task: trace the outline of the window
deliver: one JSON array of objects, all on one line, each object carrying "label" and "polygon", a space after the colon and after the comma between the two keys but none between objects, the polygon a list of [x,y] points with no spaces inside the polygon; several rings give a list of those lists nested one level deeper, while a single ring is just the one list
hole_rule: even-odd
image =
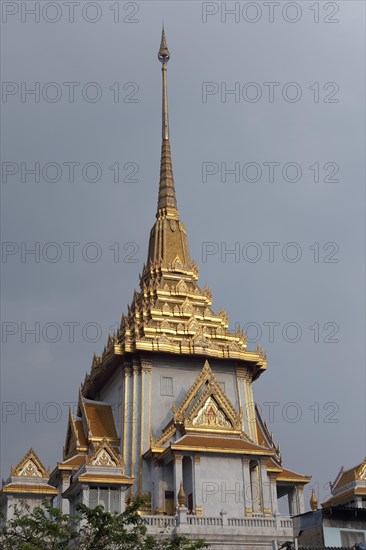
[{"label": "window", "polygon": [[341,542],[342,546],[350,547],[357,543],[361,542],[365,542],[365,533],[361,531],[360,532],[354,531],[342,531],[340,532],[341,538]]},{"label": "window", "polygon": [[173,378],[171,377],[161,376],[161,380],[160,393],[162,395],[173,396]]},{"label": "window", "polygon": [[120,513],[120,490],[107,487],[92,487],[89,492],[89,507],[94,508],[98,505],[102,505],[104,508],[104,510],[113,513]]}]

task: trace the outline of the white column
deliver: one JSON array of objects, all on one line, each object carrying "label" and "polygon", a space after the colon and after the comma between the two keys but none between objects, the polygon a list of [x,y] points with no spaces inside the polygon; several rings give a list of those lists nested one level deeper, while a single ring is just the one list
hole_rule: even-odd
[{"label": "white column", "polygon": [[133,494],[137,495],[140,491],[140,458],[141,440],[140,436],[141,418],[141,367],[138,361],[133,360],[133,365],[132,396],[133,408],[131,421],[132,427],[132,433],[131,437],[132,441],[131,464],[131,473],[134,477]]},{"label": "white column", "polygon": [[298,485],[297,487],[298,501],[298,513],[301,514],[305,513],[304,491],[304,487],[302,485]]},{"label": "white column", "polygon": [[150,448],[151,420],[151,361],[143,359],[141,361],[141,416],[140,414],[141,422],[141,437],[140,460],[140,474],[141,478],[140,487],[142,493],[151,493],[151,482],[150,475],[144,466],[142,455]]},{"label": "white column", "polygon": [[162,469],[162,465],[158,461],[154,460],[154,464],[152,466],[153,488],[153,500],[152,507],[153,507],[152,514],[162,514],[164,511],[164,506],[165,506],[163,490]]},{"label": "white column", "polygon": [[12,495],[8,495],[7,498],[6,518],[4,519],[8,520],[13,519],[14,515],[14,504],[16,503],[14,498]]},{"label": "white column", "polygon": [[270,516],[272,512],[271,509],[270,486],[269,478],[267,472],[266,458],[260,458],[260,464],[259,468],[260,472],[261,498],[262,510],[265,516]]},{"label": "white column", "polygon": [[276,474],[270,473],[272,474],[269,474],[270,485],[271,505],[272,514],[274,515],[278,514],[278,506],[277,491],[276,478]]},{"label": "white column", "polygon": [[288,495],[289,501],[289,513],[292,517],[292,515],[297,515],[299,512],[298,501],[296,487],[292,487],[289,491]]},{"label": "white column", "polygon": [[81,502],[87,506],[89,507],[89,486],[87,485],[82,485],[81,488]]},{"label": "white column", "polygon": [[120,511],[122,514],[125,510],[125,492],[123,488],[121,487],[119,491],[120,505]]},{"label": "white column", "polygon": [[194,481],[193,486],[194,488],[193,493],[195,515],[203,515],[202,498],[202,491],[201,472],[200,459],[200,455],[194,455]]},{"label": "white column", "polygon": [[242,412],[243,420],[243,427],[244,433],[250,435],[250,429],[248,421],[248,416],[246,404],[246,397],[244,385],[245,384],[246,368],[244,367],[236,367],[236,376],[238,397],[239,405]]},{"label": "white column", "polygon": [[63,514],[69,514],[70,512],[70,503],[68,499],[66,498],[62,498],[62,493],[69,487],[70,483],[70,475],[64,472],[61,472],[61,476],[60,485],[58,488],[59,489],[60,505],[60,509]]},{"label": "white column", "polygon": [[[82,485],[80,491],[81,489],[81,503],[87,505],[85,506],[89,506],[89,487],[86,485]],[[83,527],[87,522],[87,521],[84,517],[79,523],[79,527]],[[75,505],[74,508],[75,510]]]},{"label": "white column", "polygon": [[133,415],[132,390],[132,367],[129,365],[125,365],[124,372],[124,415],[123,438],[123,456],[125,463],[125,470],[127,475],[131,475],[131,435]]},{"label": "white column", "polygon": [[242,457],[243,479],[243,492],[244,500],[245,516],[251,517],[253,512],[252,494],[251,485],[251,479],[249,467],[249,463],[250,459],[247,457]]},{"label": "white column", "polygon": [[180,487],[180,484],[183,483],[183,477],[182,460],[182,456],[178,454],[177,453],[174,457],[174,501],[175,505],[178,505],[178,495]]},{"label": "white column", "polygon": [[248,424],[249,431],[249,435],[255,443],[258,443],[258,438],[256,424],[256,419],[255,406],[252,388],[252,377],[250,373],[246,371],[244,383],[245,399],[245,405]]},{"label": "white column", "polygon": [[142,377],[141,394],[141,432],[142,430],[141,439],[142,443],[141,454],[144,454],[149,448],[150,444],[151,422],[151,381],[152,361],[142,360],[141,363],[141,373]]},{"label": "white column", "polygon": [[260,482],[259,478],[258,465],[250,469],[250,475],[252,495],[252,503],[253,513],[259,513],[260,511],[261,499]]},{"label": "white column", "polygon": [[362,508],[363,506],[362,499],[363,498],[358,496],[359,497],[356,497],[355,501],[356,503],[356,507],[358,508]]}]

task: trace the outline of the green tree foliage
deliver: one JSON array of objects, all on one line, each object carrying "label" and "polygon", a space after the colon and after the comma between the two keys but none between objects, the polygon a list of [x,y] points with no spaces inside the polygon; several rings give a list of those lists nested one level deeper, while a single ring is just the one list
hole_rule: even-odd
[{"label": "green tree foliage", "polygon": [[82,504],[77,505],[78,515],[63,514],[46,502],[32,511],[27,504],[14,507],[14,518],[4,522],[0,530],[0,547],[5,550],[61,550],[74,548],[80,550],[198,550],[209,546],[202,541],[191,541],[185,537],[173,536],[163,532],[159,537],[147,534],[147,528],[143,517],[137,513],[144,501],[137,499],[121,514],[112,514],[105,511],[101,505],[92,509]]},{"label": "green tree foliage", "polygon": [[77,537],[77,532],[76,527],[78,518],[68,515],[63,514],[57,509],[52,507],[46,500],[40,507],[37,507],[30,511],[30,506],[24,503],[19,506],[14,506],[14,517],[6,522],[3,522],[0,531],[0,548],[7,550],[58,550],[70,548]]}]

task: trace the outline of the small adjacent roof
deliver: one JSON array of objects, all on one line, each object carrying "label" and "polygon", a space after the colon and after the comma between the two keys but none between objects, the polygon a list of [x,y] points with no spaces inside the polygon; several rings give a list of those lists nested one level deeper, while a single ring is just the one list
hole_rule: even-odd
[{"label": "small adjacent roof", "polygon": [[58,490],[48,484],[49,470],[45,468],[32,447],[23,457],[16,467],[11,467],[11,475],[5,483],[3,480],[3,485],[0,492],[0,496],[4,494],[23,494],[48,495],[54,495],[58,494]]},{"label": "small adjacent roof", "polygon": [[362,462],[355,467],[347,470],[342,467],[334,482],[330,484],[332,497],[323,503],[322,504],[322,508],[328,508],[337,505],[350,503],[357,497],[366,497],[366,457]]},{"label": "small adjacent roof", "polygon": [[48,478],[49,474],[49,470],[45,468],[35,452],[31,447],[28,452],[24,456],[21,460],[16,467],[11,467],[11,476],[26,477]]},{"label": "small adjacent roof", "polygon": [[360,480],[366,480],[366,457],[362,462],[355,467],[350,469],[346,470],[342,467],[335,480],[331,485],[332,492],[352,482]]}]

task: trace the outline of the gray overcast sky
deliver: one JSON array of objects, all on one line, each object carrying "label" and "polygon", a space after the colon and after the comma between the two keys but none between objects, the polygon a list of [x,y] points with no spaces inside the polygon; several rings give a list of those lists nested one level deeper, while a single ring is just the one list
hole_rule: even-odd
[{"label": "gray overcast sky", "polygon": [[[154,222],[160,157],[161,121],[161,72],[157,56],[163,19],[171,55],[168,70],[171,140],[178,205],[190,239],[191,253],[200,266],[200,284],[213,288],[214,307],[228,310],[231,327],[247,328],[250,348],[260,344],[268,353],[268,370],[254,385],[254,395],[272,432],[281,445],[285,467],[313,476],[322,500],[329,494],[325,484],[335,477],[341,465],[353,467],[365,457],[364,258],[364,2],[267,2],[118,2],[107,0],[77,3],[72,7],[62,2],[40,2],[39,22],[26,10],[37,8],[36,2],[2,2],[2,169],[2,244],[2,408],[1,473],[5,478],[31,445],[51,468],[61,459],[67,424],[67,402],[76,402],[79,386],[90,367],[93,353],[101,353],[109,331],[127,309],[146,257],[149,230]],[[40,181],[23,169],[40,165]],[[23,250],[40,246],[39,262]],[[39,85],[39,101],[24,91]],[[39,324],[40,337],[25,332]],[[74,324],[74,341],[70,342],[70,322]],[[72,262],[69,242],[76,243]],[[239,10],[226,15],[223,7]],[[236,166],[237,175],[224,172]],[[74,161],[74,182],[69,172]],[[237,256],[224,253],[235,248]]]}]

